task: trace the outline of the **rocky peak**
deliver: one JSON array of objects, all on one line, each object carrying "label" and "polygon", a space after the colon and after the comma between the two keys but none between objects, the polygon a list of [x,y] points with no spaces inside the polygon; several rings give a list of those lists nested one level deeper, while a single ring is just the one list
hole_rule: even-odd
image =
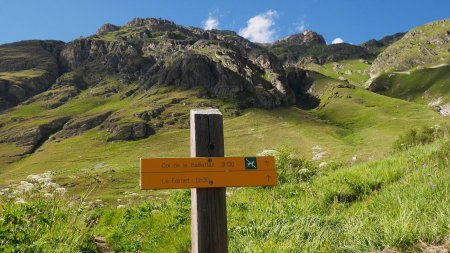
[{"label": "rocky peak", "polygon": [[159,18],[136,18],[126,24],[125,27],[145,27],[149,29],[150,30],[155,30],[164,31],[171,30],[167,28],[172,28],[177,26],[174,22],[167,20]]},{"label": "rocky peak", "polygon": [[303,33],[295,34],[279,40],[275,42],[274,41],[274,45],[287,44],[313,44],[326,45],[326,42],[322,35],[310,30],[305,30]]},{"label": "rocky peak", "polygon": [[120,27],[109,23],[107,23],[103,25],[97,30],[96,35],[100,35],[105,34],[109,32],[115,31],[120,29]]},{"label": "rocky peak", "polygon": [[[378,55],[371,66],[371,77],[376,77],[380,74],[395,71],[405,71],[415,67],[421,66],[432,65],[447,64],[449,60],[448,53],[450,49],[450,19],[435,21],[412,29],[405,34],[398,40],[394,43],[390,45]],[[381,39],[383,40],[390,41],[394,40],[391,38]]]},{"label": "rocky peak", "polygon": [[373,39],[370,40],[361,44],[360,46],[367,50],[369,52],[374,54],[378,54],[384,46],[385,47],[386,47],[394,43],[402,38],[405,34],[405,33],[400,32],[398,33],[394,33],[396,34],[386,36],[379,40]]}]

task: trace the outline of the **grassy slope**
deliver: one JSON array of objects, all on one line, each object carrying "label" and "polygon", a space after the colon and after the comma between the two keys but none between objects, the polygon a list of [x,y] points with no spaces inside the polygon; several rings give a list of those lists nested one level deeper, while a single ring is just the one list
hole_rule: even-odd
[{"label": "grassy slope", "polygon": [[[179,103],[167,109],[161,116],[160,120],[171,119],[172,113],[181,112],[184,119],[160,130],[157,134],[146,139],[129,142],[106,143],[107,133],[97,129],[93,129],[79,136],[58,140],[48,141],[33,154],[14,163],[8,164],[11,160],[5,156],[14,152],[10,150],[11,144],[0,144],[0,150],[9,150],[5,155],[2,151],[0,178],[0,185],[20,180],[30,174],[41,173],[50,170],[57,173],[57,182],[69,188],[69,192],[81,194],[98,180],[102,184],[91,194],[92,199],[98,197],[114,202],[126,191],[138,192],[139,168],[139,157],[189,156],[189,135],[187,117],[190,108],[208,100],[196,99],[194,91],[169,91],[171,96],[163,92],[147,97],[143,94],[122,100],[116,95],[111,98],[89,97],[91,91],[87,90],[77,98],[54,110],[43,110],[36,104],[20,106],[1,116],[0,121],[7,122],[11,117],[33,119],[9,124],[2,129],[12,131],[16,128],[47,121],[55,117],[65,115],[76,115],[80,117],[110,110],[119,110],[115,113],[124,116],[126,120],[134,120],[131,114],[144,108],[151,109],[153,105],[150,101],[159,100],[165,104],[175,97],[186,98],[185,104]],[[323,89],[323,101],[319,108],[308,112],[295,108],[281,108],[272,110],[248,109],[240,117],[230,117],[225,114],[225,143],[226,155],[254,155],[266,149],[279,149],[285,146],[293,148],[295,152],[308,159],[313,158],[313,147],[320,147],[325,154],[322,161],[350,162],[355,155],[358,161],[365,161],[379,158],[390,152],[393,141],[410,126],[416,127],[443,123],[444,119],[427,107],[375,94],[359,88],[325,88],[330,79],[318,80],[314,87]],[[227,102],[215,101],[222,108],[226,108]]]},{"label": "grassy slope", "polygon": [[[320,73],[326,76],[337,79],[340,77],[344,77],[346,79],[351,83],[358,86],[362,86],[370,77],[368,71],[371,65],[361,60],[344,60],[339,62],[333,63],[327,63],[323,65],[314,64],[312,63],[305,66],[306,69],[315,71]],[[335,66],[337,64],[342,65],[342,69],[336,69]],[[347,71],[351,70],[351,74]]]},{"label": "grassy slope", "polygon": [[[450,179],[448,154],[450,146],[448,142],[434,145],[391,156],[384,159],[334,171],[325,171],[322,175],[311,181],[298,184],[285,184],[273,189],[239,189],[233,194],[229,203],[231,211],[229,216],[232,252],[369,252],[385,248],[414,249],[421,239],[426,243],[441,243],[445,234],[449,233],[448,223],[450,198],[447,183]],[[428,164],[425,169],[421,164]]]},{"label": "grassy slope", "polygon": [[[318,169],[313,177],[299,182],[286,181],[275,187],[227,188],[228,229],[230,252],[373,252],[385,249],[396,249],[402,252],[418,252],[421,245],[444,243],[444,237],[449,233],[450,201],[448,183],[450,179],[449,162],[450,143],[448,138],[426,146],[421,146],[374,161],[347,167],[330,166]],[[6,238],[6,246],[19,246],[22,250],[26,247],[36,250],[40,248],[57,252],[67,252],[90,248],[93,253],[92,235],[105,237],[110,247],[117,252],[188,252],[190,245],[190,190],[172,191],[171,197],[162,199],[157,197],[118,209],[113,206],[98,207],[98,203],[87,203],[65,199],[26,198],[27,204],[16,204],[12,201],[0,201],[0,238]],[[282,177],[287,169],[291,169],[291,158],[287,158],[289,153],[285,153],[277,160],[278,171]],[[34,224],[25,230],[18,229],[30,223],[30,216]],[[22,236],[13,239],[16,234]]]},{"label": "grassy slope", "polygon": [[434,99],[442,98],[442,105],[446,102],[450,102],[450,65],[437,68],[426,68],[413,71],[409,74],[383,74],[374,81],[376,84],[387,88],[387,91],[380,92],[384,95],[421,103],[426,104],[430,103]]},{"label": "grassy slope", "polygon": [[26,79],[38,77],[44,74],[45,72],[44,70],[38,69],[31,69],[27,70],[18,71],[4,72],[0,72],[0,79],[6,80],[10,81],[14,83],[20,83],[21,79]]},{"label": "grassy slope", "polygon": [[450,26],[450,18],[433,22],[415,28],[406,33],[403,38],[392,44],[381,53],[373,63],[371,67],[371,76],[375,77],[383,73],[387,73],[395,71],[404,71],[417,68],[419,66],[430,66],[445,63],[449,63],[450,59],[450,44],[446,40]]}]

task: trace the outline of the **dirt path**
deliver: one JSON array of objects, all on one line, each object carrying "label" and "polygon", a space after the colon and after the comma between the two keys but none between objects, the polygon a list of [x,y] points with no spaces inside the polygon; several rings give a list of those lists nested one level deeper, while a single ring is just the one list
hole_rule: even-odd
[{"label": "dirt path", "polygon": [[107,243],[104,237],[98,236],[94,236],[94,241],[97,246],[98,250],[103,253],[114,253],[114,251],[108,247]]},{"label": "dirt path", "polygon": [[436,68],[442,67],[445,66],[450,65],[450,64],[446,63],[441,63],[443,64],[440,64],[428,67],[429,68],[433,69]]}]

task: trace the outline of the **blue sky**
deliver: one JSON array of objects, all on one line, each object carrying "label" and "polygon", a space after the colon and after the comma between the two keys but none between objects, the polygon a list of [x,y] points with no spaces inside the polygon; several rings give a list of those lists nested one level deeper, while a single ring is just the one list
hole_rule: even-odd
[{"label": "blue sky", "polygon": [[34,39],[56,39],[69,41],[79,37],[94,34],[98,27],[105,23],[122,25],[136,17],[161,17],[182,25],[233,30],[254,41],[267,42],[308,29],[316,31],[324,36],[328,44],[337,38],[350,43],[358,44],[373,38],[377,39],[396,32],[405,31],[428,22],[440,19],[450,18],[450,0],[429,0],[425,1],[411,0],[340,0],[268,1],[240,0],[218,1],[210,0],[198,1],[180,0],[174,1],[126,0],[0,0],[0,44],[21,40]]}]

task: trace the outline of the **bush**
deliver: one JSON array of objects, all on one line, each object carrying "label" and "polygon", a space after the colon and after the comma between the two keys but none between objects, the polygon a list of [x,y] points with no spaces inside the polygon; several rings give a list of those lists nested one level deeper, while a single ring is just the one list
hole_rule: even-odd
[{"label": "bush", "polygon": [[436,140],[444,138],[444,136],[448,135],[447,127],[441,127],[437,125],[433,127],[423,127],[421,131],[414,129],[409,130],[406,134],[399,137],[394,143],[394,150],[398,151],[405,150],[415,146],[422,145],[434,142]]},{"label": "bush", "polygon": [[317,174],[318,170],[318,166],[311,161],[292,155],[292,151],[288,149],[284,149],[280,151],[276,160],[276,164],[278,175],[278,179],[280,184],[287,183],[297,183],[301,182],[308,181]]},{"label": "bush", "polygon": [[56,197],[48,199],[37,196],[24,197],[26,202],[16,203],[6,198],[0,198],[0,252],[98,252],[92,236],[83,222],[74,218],[77,216],[75,208],[71,208],[70,201],[62,197]]}]

